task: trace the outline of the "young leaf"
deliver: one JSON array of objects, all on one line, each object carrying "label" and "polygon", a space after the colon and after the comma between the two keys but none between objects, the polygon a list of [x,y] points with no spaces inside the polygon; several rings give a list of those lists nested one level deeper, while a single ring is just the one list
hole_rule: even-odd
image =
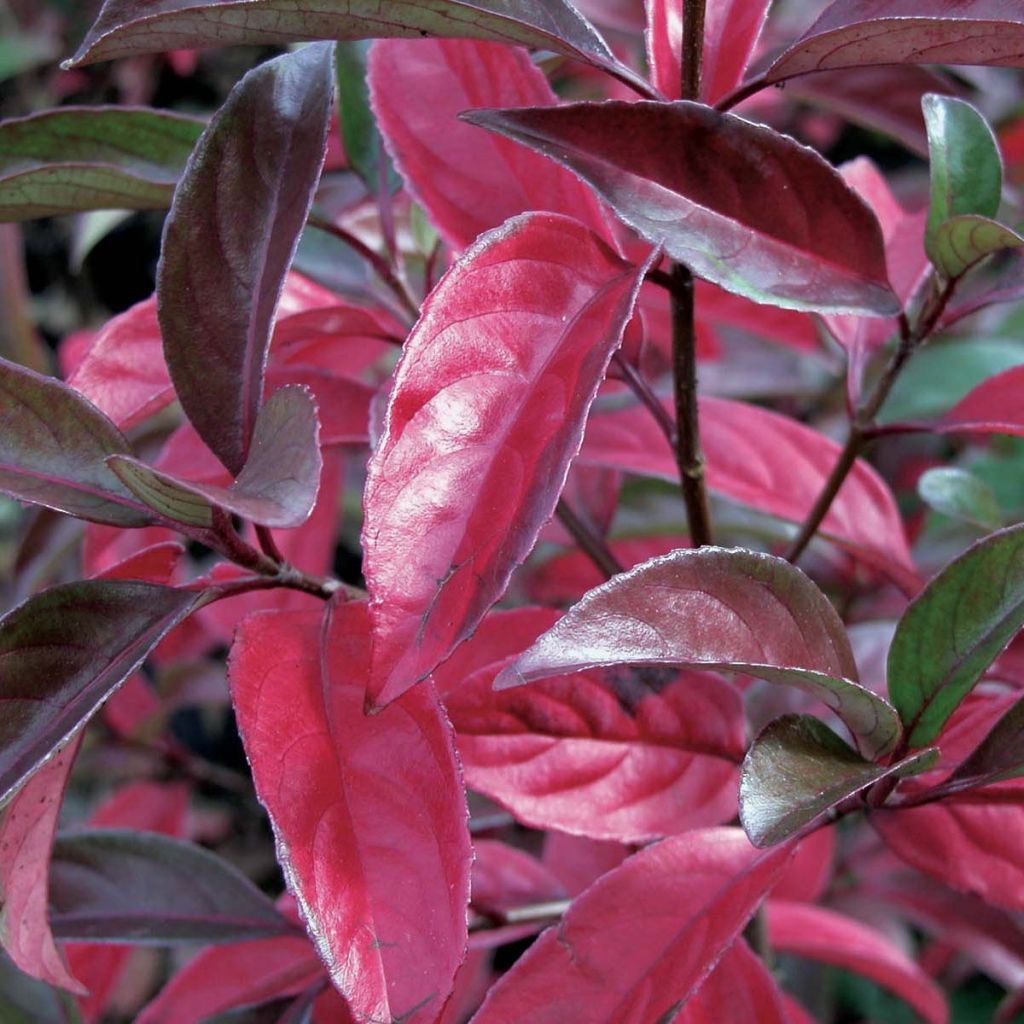
[{"label": "young leaf", "polygon": [[431,686],[422,686],[376,716],[363,715],[370,656],[369,618],[364,604],[337,605],[326,624],[319,613],[266,613],[248,617],[239,628],[229,664],[232,691],[243,741],[252,767],[257,793],[269,813],[275,831],[279,857],[310,932],[334,982],[360,1019],[403,1019],[415,1024],[435,1021],[466,951],[470,852],[466,809],[451,731]]},{"label": "young leaf", "polygon": [[930,244],[930,255],[937,269],[950,279],[960,277],[984,258],[997,252],[1024,247],[1024,238],[1008,227],[988,218],[970,215],[953,216],[937,228]]},{"label": "young leaf", "polygon": [[378,706],[388,703],[426,675],[466,637],[503,592],[515,566],[525,558],[553,511],[572,459],[578,451],[586,415],[632,311],[645,268],[627,263],[582,224],[556,214],[533,213],[518,217],[480,239],[434,289],[404,350],[390,395],[385,432],[370,461],[364,501],[364,572],[372,598],[374,645],[369,697]]},{"label": "young leaf", "polygon": [[137,944],[157,944],[229,942],[291,932],[296,929],[253,884],[228,863],[197,845],[154,833],[116,829],[101,829],[61,834],[54,845],[50,880],[51,920],[55,936],[86,942],[117,942]]},{"label": "young leaf", "polygon": [[235,483],[228,488],[211,484],[193,483],[153,469],[137,460],[122,456],[111,457],[108,464],[121,481],[145,504],[167,519],[203,528],[212,527],[214,508],[220,507],[258,524],[281,528],[295,528],[307,520],[315,504],[322,466],[316,406],[311,395],[305,388],[290,385],[275,392],[258,413],[249,456]]},{"label": "young leaf", "polygon": [[65,788],[79,745],[79,737],[74,737],[13,796],[0,813],[0,942],[14,963],[23,971],[35,978],[79,994],[87,991],[70,970],[55,942],[48,918],[49,904],[48,880],[52,845]]},{"label": "young leaf", "polygon": [[189,163],[166,222],[158,279],[158,310],[167,366],[185,412],[207,444],[234,474],[242,471],[262,398],[264,372],[275,310],[323,165],[333,93],[333,66],[331,45],[319,43],[267,62],[245,75],[204,133]]},{"label": "young leaf", "polygon": [[0,123],[0,221],[20,220],[97,209],[157,209],[167,207],[189,156],[204,127],[203,121],[166,111],[113,107],[79,107],[49,111]]},{"label": "young leaf", "polygon": [[469,111],[463,119],[524,143],[575,171],[634,229],[691,269],[694,274],[755,301],[799,310],[894,315],[901,308],[886,279],[882,235],[873,213],[816,152],[775,131],[695,103],[616,102],[566,104],[550,108]]},{"label": "young leaf", "polygon": [[776,719],[765,728],[751,746],[743,763],[740,790],[740,820],[751,842],[758,847],[774,845],[788,838],[845,800],[883,778],[899,777],[922,770],[934,762],[938,752],[929,750],[890,767],[864,760],[820,720],[811,716],[791,714]]},{"label": "young leaf", "polygon": [[320,39],[407,38],[436,37],[491,40],[553,51],[608,69],[624,80],[649,89],[637,75],[616,61],[605,41],[568,0],[546,0],[541,6],[514,0],[383,0],[319,0],[313,5],[296,6],[293,0],[108,0],[72,60],[66,63],[67,67],[138,54],[181,48],[256,43],[263,45]]},{"label": "young leaf", "polygon": [[696,550],[682,550],[644,563],[591,591],[496,678],[495,687],[506,688],[555,675],[598,667],[624,664],[681,665],[739,672],[804,689],[825,703],[844,721],[867,756],[878,757],[892,749],[900,732],[895,712],[886,702],[858,684],[855,664],[842,623],[825,596],[803,573],[780,558],[754,552],[706,547]]},{"label": "young leaf", "polygon": [[961,763],[950,777],[953,782],[970,782],[976,785],[986,785],[1008,778],[1024,774],[1024,700],[1018,700],[1003,714],[975,750]]},{"label": "young leaf", "polygon": [[917,486],[918,492],[923,501],[935,510],[946,516],[972,523],[986,530],[995,530],[1004,524],[1004,517],[994,492],[983,480],[966,470],[953,467],[938,467],[927,470],[919,479]]},{"label": "young leaf", "polygon": [[757,854],[739,829],[695,830],[647,847],[601,878],[574,902],[559,924],[545,932],[491,990],[473,1024],[509,1024],[521,1020],[527,1007],[531,1024],[559,1024],[570,1019],[647,1024],[668,1021],[695,995],[735,940],[790,857],[788,848]]},{"label": "young leaf", "polygon": [[99,580],[60,585],[31,598],[0,619],[0,661],[4,668],[0,684],[0,706],[5,710],[0,721],[0,802],[37,769],[100,705],[132,673],[168,631],[184,619],[201,599],[200,594],[145,583]]},{"label": "young leaf", "polygon": [[911,747],[921,747],[933,742],[948,719],[985,670],[1024,624],[1024,525],[999,531],[980,541],[940,571],[909,606],[898,624],[889,653],[887,670],[889,694],[905,726]]},{"label": "young leaf", "polygon": [[498,44],[463,40],[381,40],[374,44],[368,66],[372,99],[381,129],[405,181],[442,236],[456,249],[463,249],[485,231],[496,227],[510,217],[529,211],[549,211],[575,217],[607,240],[613,238],[605,215],[591,190],[565,169],[511,141],[484,133],[457,119],[466,108],[484,106],[552,106],[558,101],[543,73],[523,50]]},{"label": "young leaf", "polygon": [[835,0],[801,38],[775,60],[764,76],[768,85],[815,71],[883,64],[976,64],[1017,67],[1024,66],[1024,15],[1017,0],[1007,3],[997,0]]},{"label": "young leaf", "polygon": [[0,420],[4,428],[0,433],[0,491],[27,502],[37,503],[88,520],[124,527],[143,526],[151,520],[147,509],[120,482],[104,463],[108,455],[131,454],[129,446],[122,434],[102,413],[61,382],[0,359]]},{"label": "young leaf", "polygon": [[772,899],[765,906],[768,937],[772,949],[852,971],[877,983],[908,1003],[926,1024],[948,1024],[949,1011],[943,991],[923,969],[881,933],[852,918],[823,907]]},{"label": "young leaf", "polygon": [[[959,250],[947,234],[941,247],[937,237],[939,230],[950,218],[965,215],[992,218],[998,213],[1002,187],[1002,161],[994,134],[982,115],[970,103],[953,97],[929,93],[922,102],[929,143],[931,194],[925,241],[926,250],[933,263],[942,270],[944,257],[959,263]],[[958,231],[955,236],[960,240],[964,232]]]}]

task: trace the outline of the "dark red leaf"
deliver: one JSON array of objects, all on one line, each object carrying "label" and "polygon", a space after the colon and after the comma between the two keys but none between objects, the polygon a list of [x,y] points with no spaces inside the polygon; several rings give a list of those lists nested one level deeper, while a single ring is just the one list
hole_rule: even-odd
[{"label": "dark red leaf", "polygon": [[927,1024],[947,1024],[949,1011],[942,989],[899,948],[889,942],[883,934],[853,919],[826,908],[774,899],[766,903],[768,938],[773,949],[840,967],[870,979],[910,1004]]},{"label": "dark red leaf", "polygon": [[685,1004],[678,1016],[673,1017],[674,1024],[794,1024],[785,1010],[782,994],[776,982],[762,960],[752,952],[743,940],[739,939],[727,952],[694,997]]},{"label": "dark red leaf", "polygon": [[290,385],[275,392],[257,414],[249,455],[235,482],[229,487],[189,482],[154,469],[134,459],[115,455],[107,463],[132,493],[166,519],[204,528],[212,527],[215,508],[220,507],[260,525],[283,528],[296,528],[308,519],[315,503],[322,469],[317,410],[311,394],[305,388]]},{"label": "dark red leaf", "polygon": [[277,912],[270,901],[230,864],[201,847],[154,833],[117,829],[98,829],[63,833],[54,844],[50,878],[51,920],[55,935],[69,940],[163,944],[230,941],[291,932],[295,927]]},{"label": "dark red leaf", "polygon": [[[839,446],[829,438],[786,416],[746,403],[705,396],[700,401],[701,435],[710,489],[766,513],[794,522],[805,520],[840,454]],[[823,532],[908,588],[917,579],[897,504],[887,484],[869,464],[857,461],[823,522]],[[650,412],[637,404],[591,416],[580,457],[582,461],[677,482],[678,470],[673,453]]]},{"label": "dark red leaf", "polygon": [[989,783],[1024,773],[1024,700],[1018,699],[999,719],[975,750],[970,755],[955,771],[951,778],[960,781],[970,780],[978,784]]},{"label": "dark red leaf", "polygon": [[171,586],[177,567],[186,550],[180,543],[173,541],[165,541],[146,547],[102,572],[96,574],[96,578],[124,580],[135,580]]},{"label": "dark red leaf", "polygon": [[539,155],[500,137],[490,136],[458,120],[458,114],[472,107],[553,106],[557,101],[545,77],[523,50],[494,43],[441,39],[435,40],[380,40],[372,48],[368,72],[372,100],[382,134],[408,186],[442,236],[457,250],[466,247],[479,235],[515,215],[530,211],[548,211],[573,216],[606,238],[611,236],[606,218],[592,192],[572,174]]},{"label": "dark red leaf", "polygon": [[542,526],[552,515],[570,463],[579,448],[585,417],[632,310],[645,267],[626,263],[585,226],[558,214],[527,214],[482,237],[433,291],[404,350],[389,401],[386,430],[371,460],[364,501],[364,572],[372,598],[374,641],[369,699],[378,706],[387,704],[427,674],[469,634],[505,588],[513,569],[530,551]]},{"label": "dark red leaf", "polygon": [[0,470],[0,490],[24,501],[40,504],[82,518],[123,527],[141,527],[151,520],[148,511],[117,479],[103,461],[112,454],[132,454],[129,445],[118,429],[98,410],[61,382],[0,359]]},{"label": "dark red leaf", "polygon": [[883,700],[853,681],[858,677],[845,630],[830,602],[805,575],[780,558],[754,552],[706,547],[698,550],[682,550],[650,561],[616,577],[588,594],[497,677],[495,687],[506,688],[561,674],[612,665],[684,665],[740,672],[803,689],[826,703],[846,723],[866,756],[879,756],[892,749],[900,733],[895,711]]},{"label": "dark red leaf", "polygon": [[741,697],[729,684],[710,674],[669,670],[624,668],[550,679],[526,688],[496,694],[491,686],[496,675],[518,652],[529,646],[554,618],[548,610],[525,608],[489,614],[475,635],[434,675],[458,736],[460,754],[469,786],[508,808],[523,823],[598,839],[638,843],[688,829],[727,822],[736,812],[736,766],[744,750],[744,723]]},{"label": "dark red leaf", "polygon": [[768,84],[816,71],[881,64],[977,64],[1018,67],[1024,66],[1024,7],[1019,0],[841,0],[832,3],[805,34],[774,62],[765,76]]},{"label": "dark red leaf", "polygon": [[692,831],[646,848],[603,877],[575,901],[558,925],[544,933],[492,989],[472,1024],[510,1024],[528,1019],[534,1024],[560,1024],[574,1018],[612,1023],[649,1024],[672,1019],[675,1009],[695,995],[735,940],[788,859],[790,851],[785,848],[758,855],[738,828]]},{"label": "dark red leaf", "polygon": [[272,819],[281,861],[312,936],[336,986],[349,1001],[356,1016],[379,1019],[404,1018],[412,1024],[436,1020],[466,949],[470,851],[466,809],[450,729],[431,686],[422,686],[376,716],[363,716],[369,661],[369,620],[364,604],[338,605],[327,624],[319,613],[269,613],[248,617],[240,627],[230,661],[231,685],[240,728],[260,798]]},{"label": "dark red leaf", "polygon": [[881,233],[874,215],[817,153],[774,131],[696,103],[680,102],[669,104],[642,101],[564,104],[558,107],[471,111],[463,118],[523,143],[576,171],[633,228],[706,280],[756,301],[795,309],[894,315],[901,309],[886,279]]},{"label": "dark red leaf", "polygon": [[183,408],[205,441],[231,471],[239,473],[245,461],[262,396],[264,372],[275,311],[300,233],[306,220],[324,159],[333,93],[332,47],[319,43],[260,65],[238,84],[202,136],[190,160],[166,221],[158,280],[158,309],[167,365]]},{"label": "dark red leaf", "polygon": [[166,633],[185,618],[202,598],[198,593],[135,582],[98,580],[64,584],[33,597],[0,619],[0,708],[0,800],[8,795],[97,710],[101,703],[132,673]]},{"label": "dark red leaf", "polygon": [[80,737],[74,737],[13,796],[0,814],[0,938],[3,948],[20,969],[35,978],[79,994],[87,991],[69,970],[62,954],[55,943],[48,919],[49,900],[48,883],[51,850],[65,787],[80,743]]}]

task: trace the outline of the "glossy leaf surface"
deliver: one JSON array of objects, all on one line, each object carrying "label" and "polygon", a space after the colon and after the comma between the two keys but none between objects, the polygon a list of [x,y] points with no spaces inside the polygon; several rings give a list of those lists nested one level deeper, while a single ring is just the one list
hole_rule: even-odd
[{"label": "glossy leaf surface", "polygon": [[751,745],[743,764],[740,791],[740,820],[751,842],[760,847],[773,845],[793,835],[847,798],[886,777],[903,775],[925,767],[935,759],[935,751],[926,751],[907,762],[888,767],[863,759],[819,719],[806,715],[785,715],[769,724]]},{"label": "glossy leaf surface", "polygon": [[899,948],[877,931],[856,920],[823,907],[772,899],[766,905],[767,932],[773,949],[840,967],[870,979],[905,1000],[927,1024],[947,1024],[949,1011],[943,991],[929,975]]},{"label": "glossy leaf surface", "polygon": [[789,858],[788,848],[757,854],[739,829],[696,830],[649,846],[600,879],[573,903],[558,925],[545,932],[491,990],[472,1024],[508,1024],[529,1019],[534,1024],[560,1024],[585,1008],[590,1019],[615,1024],[652,1024],[673,1018],[675,1010],[693,996],[730,947]]},{"label": "glossy leaf surface", "polygon": [[769,84],[814,71],[881,64],[908,63],[939,64],[979,64],[1022,67],[1024,48],[1024,6],[1017,0],[835,0],[803,36],[774,62],[765,76]]},{"label": "glossy leaf surface", "polygon": [[947,277],[951,279],[959,277],[988,256],[1001,251],[1024,247],[1024,237],[1006,226],[985,217],[964,215],[951,218],[939,226],[931,242],[931,258],[938,269]]},{"label": "glossy leaf surface", "polygon": [[0,123],[0,221],[20,220],[98,209],[160,209],[170,205],[174,187],[204,126],[202,121],[165,111],[111,107],[67,109],[49,111]]},{"label": "glossy leaf surface", "polygon": [[241,732],[259,796],[272,819],[280,858],[309,930],[337,988],[345,995],[357,1017],[435,1021],[466,951],[470,850],[466,810],[451,731],[431,687],[422,686],[375,716],[363,715],[369,659],[369,623],[365,605],[350,603],[335,607],[327,628],[320,613],[269,613],[248,617],[240,627],[230,661],[231,684]]},{"label": "glossy leaf surface", "polygon": [[104,463],[107,456],[131,452],[122,434],[104,415],[61,382],[0,359],[0,473],[0,490],[21,500],[44,505],[75,516],[122,527],[142,526],[151,520],[147,509],[126,489]]},{"label": "glossy leaf surface", "polygon": [[54,846],[50,888],[52,928],[59,938],[87,941],[165,944],[199,942],[229,942],[266,935],[286,933],[295,929],[257,888],[227,862],[196,845],[153,833],[116,829],[71,832],[59,837]]},{"label": "glossy leaf surface", "polygon": [[242,471],[262,398],[264,374],[275,310],[323,165],[333,93],[332,48],[327,44],[317,44],[265,63],[243,77],[204,133],[189,162],[166,222],[158,280],[158,311],[167,365],[182,407],[206,443],[233,473]]},{"label": "glossy leaf surface", "polygon": [[795,686],[824,701],[849,726],[863,752],[874,757],[891,750],[900,732],[894,711],[882,699],[855,683],[856,669],[843,626],[828,600],[805,575],[779,558],[753,552],[704,547],[698,550],[682,550],[644,563],[589,592],[496,679],[497,688],[510,687],[555,675],[598,667],[627,664],[682,665],[740,672]]},{"label": "glossy leaf surface", "polygon": [[579,449],[585,417],[632,310],[644,269],[627,263],[581,223],[554,214],[526,214],[480,239],[433,291],[405,348],[390,396],[384,435],[371,458],[364,500],[364,572],[372,599],[374,643],[370,697],[383,706],[429,673],[472,630],[503,591],[514,568],[530,551],[542,526],[551,517],[572,458]]},{"label": "glossy leaf surface", "polygon": [[657,104],[644,101],[564,104],[558,107],[469,112],[464,119],[519,141],[576,171],[629,225],[700,276],[729,291],[760,302],[794,309],[892,315],[900,308],[885,277],[882,238],[875,216],[818,154],[781,134],[694,103]]},{"label": "glossy leaf surface", "polygon": [[668,669],[618,668],[553,678],[514,690],[495,692],[492,684],[497,672],[553,622],[557,615],[545,608],[492,612],[466,644],[434,674],[455,731],[468,786],[508,808],[520,822],[597,839],[639,842],[730,820],[736,811],[736,768],[744,749],[743,707],[738,691],[714,675]]},{"label": "glossy leaf surface", "polygon": [[172,627],[184,619],[197,603],[198,594],[145,583],[99,580],[60,585],[33,597],[0,619],[0,708],[0,801],[8,795],[66,740],[134,670]]},{"label": "glossy leaf surface", "polygon": [[544,75],[523,50],[498,44],[463,40],[381,40],[374,44],[368,66],[373,105],[383,134],[407,185],[442,236],[457,249],[464,249],[479,235],[513,216],[530,211],[547,211],[571,215],[604,236],[611,234],[594,194],[570,172],[514,142],[482,131],[457,119],[468,107],[553,106],[557,100]]},{"label": "glossy leaf surface", "polygon": [[294,386],[280,389],[270,397],[257,416],[249,456],[236,481],[229,487],[189,482],[151,468],[134,459],[115,457],[107,463],[121,480],[141,501],[168,519],[204,528],[212,526],[214,508],[220,507],[255,523],[278,528],[295,528],[307,520],[315,503],[322,465],[318,440],[319,433],[315,403],[306,389]]},{"label": "glossy leaf surface", "polygon": [[888,684],[890,697],[907,729],[911,746],[920,747],[931,743],[980,676],[1024,624],[1024,526],[998,531],[973,546],[939,573],[907,608],[896,630],[888,658]]}]

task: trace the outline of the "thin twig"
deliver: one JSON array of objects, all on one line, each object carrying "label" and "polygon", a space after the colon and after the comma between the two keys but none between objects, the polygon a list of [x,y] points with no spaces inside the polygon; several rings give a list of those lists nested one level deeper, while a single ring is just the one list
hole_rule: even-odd
[{"label": "thin twig", "polygon": [[659,425],[673,451],[676,449],[676,427],[675,422],[665,405],[636,368],[619,351],[613,357],[613,361],[625,381],[634,393],[652,414]]},{"label": "thin twig", "polygon": [[280,550],[272,533],[268,527],[260,525],[255,526],[256,535],[262,551],[269,557],[278,563],[282,563],[286,560]]},{"label": "thin twig", "polygon": [[564,499],[560,499],[556,508],[556,516],[581,549],[608,579],[625,571],[604,540],[599,536],[581,519]]}]

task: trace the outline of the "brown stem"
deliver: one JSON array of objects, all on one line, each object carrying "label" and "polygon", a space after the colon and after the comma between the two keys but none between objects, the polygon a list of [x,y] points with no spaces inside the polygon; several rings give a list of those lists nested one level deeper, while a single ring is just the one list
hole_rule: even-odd
[{"label": "brown stem", "polygon": [[556,508],[556,516],[581,549],[608,579],[623,572],[623,568],[603,539],[584,522],[564,499],[560,499]]},{"label": "brown stem", "polygon": [[683,0],[683,30],[681,64],[681,98],[685,100],[698,100],[700,96],[703,63],[705,14],[706,0]]},{"label": "brown stem", "polygon": [[270,529],[265,526],[257,525],[255,528],[256,535],[262,551],[270,558],[279,563],[282,563],[286,561],[277,544]]}]

